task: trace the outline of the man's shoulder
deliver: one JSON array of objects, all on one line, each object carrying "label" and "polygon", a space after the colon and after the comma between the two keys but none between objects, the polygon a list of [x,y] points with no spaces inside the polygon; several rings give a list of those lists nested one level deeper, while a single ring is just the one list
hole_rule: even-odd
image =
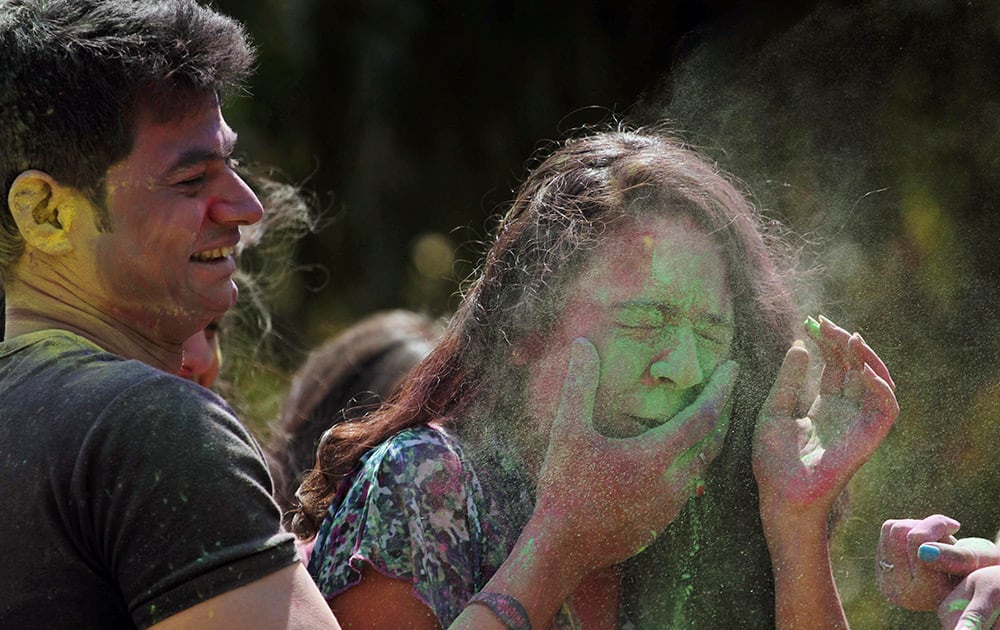
[{"label": "man's shoulder", "polygon": [[0,377],[18,377],[30,379],[68,380],[63,386],[71,386],[82,372],[97,375],[89,383],[93,389],[117,381],[140,381],[160,371],[137,361],[131,361],[106,351],[87,339],[68,331],[56,329],[49,329],[23,335],[0,342]]},{"label": "man's shoulder", "polygon": [[15,387],[23,382],[35,385],[43,381],[53,391],[59,391],[61,396],[70,395],[79,390],[92,400],[106,400],[136,389],[159,398],[177,397],[180,405],[186,401],[204,402],[209,401],[221,403],[213,393],[194,382],[171,375],[137,360],[127,359],[106,351],[82,337],[64,330],[46,330],[25,335],[0,343],[0,380],[8,387]]},{"label": "man's shoulder", "polygon": [[42,419],[44,426],[66,430],[68,439],[99,429],[128,433],[148,432],[158,426],[173,427],[180,432],[202,424],[206,432],[232,434],[242,441],[247,441],[243,427],[227,404],[211,391],[193,382],[162,371],[136,360],[129,360],[107,352],[81,337],[62,331],[44,331],[45,334],[32,333],[0,344],[0,385],[6,393],[0,403],[0,415],[11,418]]}]

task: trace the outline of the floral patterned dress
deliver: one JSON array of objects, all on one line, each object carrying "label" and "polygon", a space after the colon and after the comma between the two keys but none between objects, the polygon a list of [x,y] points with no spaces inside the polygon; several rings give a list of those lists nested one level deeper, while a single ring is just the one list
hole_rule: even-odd
[{"label": "floral patterned dress", "polygon": [[[308,569],[327,600],[358,583],[365,563],[387,576],[412,582],[414,595],[430,607],[445,628],[460,614],[470,597],[483,588],[508,555],[523,525],[521,518],[509,519],[511,500],[483,490],[485,486],[456,438],[437,426],[422,426],[402,431],[363,456],[352,481],[341,488],[317,534]],[[553,627],[576,628],[572,613],[565,606]]]}]

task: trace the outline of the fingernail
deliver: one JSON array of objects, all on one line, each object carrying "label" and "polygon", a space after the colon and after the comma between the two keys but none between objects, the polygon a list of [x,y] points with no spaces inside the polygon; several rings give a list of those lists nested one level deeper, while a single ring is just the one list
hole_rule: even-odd
[{"label": "fingernail", "polygon": [[918,558],[926,562],[936,562],[940,556],[940,548],[925,544],[918,547]]},{"label": "fingernail", "polygon": [[793,342],[792,346],[795,347],[800,348],[804,348],[806,347],[804,342],[800,339],[795,339]]},{"label": "fingernail", "polygon": [[820,335],[820,323],[816,320],[810,316],[806,318],[804,323],[804,327],[807,332],[811,336],[815,337]]}]

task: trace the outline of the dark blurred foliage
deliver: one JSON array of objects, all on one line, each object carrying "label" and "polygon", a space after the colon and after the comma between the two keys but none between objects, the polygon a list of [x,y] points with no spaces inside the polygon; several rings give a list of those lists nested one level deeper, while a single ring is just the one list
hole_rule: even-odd
[{"label": "dark blurred foliage", "polygon": [[328,335],[375,308],[404,307],[442,315],[451,309],[458,281],[471,271],[496,212],[509,200],[533,153],[581,125],[608,122],[614,114],[644,124],[664,119],[745,183],[764,212],[791,227],[804,266],[817,270],[811,290],[803,292],[803,305],[863,334],[888,363],[897,383],[902,415],[882,449],[854,480],[852,510],[835,540],[837,578],[855,628],[937,628],[933,613],[910,614],[885,604],[875,590],[872,554],[884,518],[946,512],[963,522],[962,534],[992,537],[1000,523],[1000,471],[990,463],[1000,441],[1000,325],[997,244],[1000,212],[1000,2],[936,0],[801,3],[792,11],[775,2],[586,0],[461,2],[434,0],[232,0],[216,4],[246,23],[262,53],[250,99],[235,99],[226,109],[247,154],[315,194],[330,219],[322,232],[304,239],[291,259],[302,268],[274,302],[278,334],[291,351],[278,357],[274,374],[281,375]]},{"label": "dark blurred foliage", "polygon": [[[310,343],[327,334],[331,317],[337,323],[379,308],[403,306],[440,313],[450,310],[456,280],[468,274],[499,206],[509,200],[530,156],[546,139],[557,139],[574,126],[608,120],[612,112],[624,113],[642,92],[658,85],[682,34],[732,9],[724,3],[638,1],[628,8],[609,0],[574,1],[448,2],[424,0],[376,0],[356,3],[309,0],[236,1],[218,3],[220,8],[244,21],[260,47],[261,59],[250,99],[233,99],[226,113],[241,134],[241,147],[255,160],[281,168],[287,179],[313,190],[333,221],[320,235],[303,240],[298,261],[325,268],[301,275],[302,287],[292,287],[279,304],[293,338],[302,333]],[[432,257],[442,236],[449,255],[459,246],[459,264],[430,259],[423,274],[415,264],[414,249],[422,244]]]}]

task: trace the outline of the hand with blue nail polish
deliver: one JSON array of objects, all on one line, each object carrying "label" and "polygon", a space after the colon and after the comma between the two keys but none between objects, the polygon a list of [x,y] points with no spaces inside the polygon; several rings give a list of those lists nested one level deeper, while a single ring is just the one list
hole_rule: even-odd
[{"label": "hand with blue nail polish", "polygon": [[[877,578],[880,589],[884,596],[895,604],[911,610],[939,610],[939,618],[944,611],[957,619],[963,610],[952,610],[960,597],[955,594],[956,585],[965,577],[984,567],[1000,565],[1000,551],[993,541],[974,537],[959,539],[954,538],[960,526],[959,521],[943,515],[933,515],[923,519],[892,519],[883,524],[876,554]],[[945,600],[951,608],[945,611]],[[952,622],[947,628],[956,627]]]}]

